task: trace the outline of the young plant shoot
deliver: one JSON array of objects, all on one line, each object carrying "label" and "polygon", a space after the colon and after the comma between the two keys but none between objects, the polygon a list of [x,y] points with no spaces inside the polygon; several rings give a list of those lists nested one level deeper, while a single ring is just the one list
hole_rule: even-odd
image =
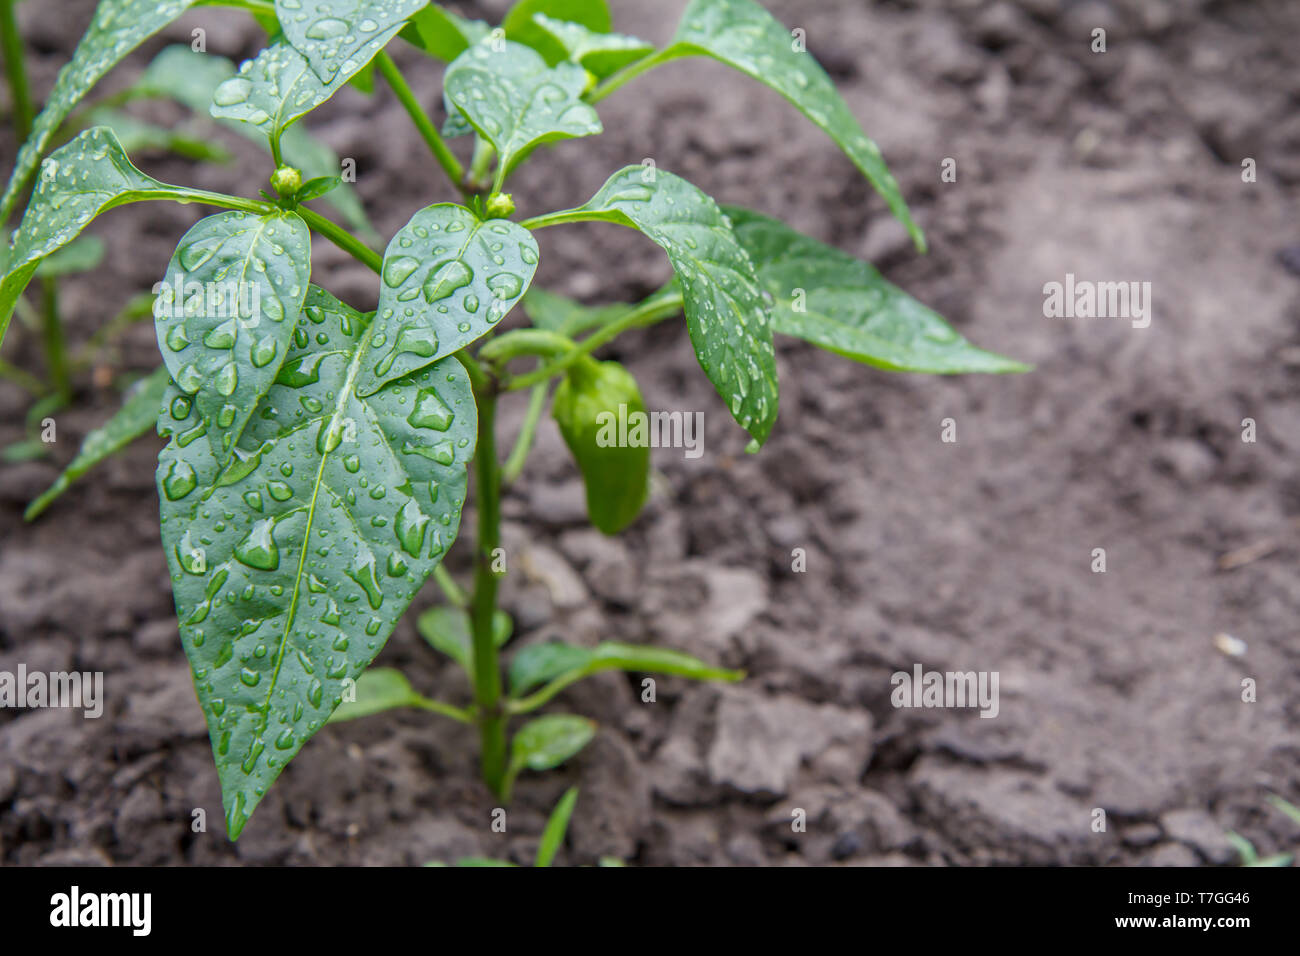
[{"label": "young plant shoot", "polygon": [[[166,440],[157,469],[161,529],[184,649],[208,726],[231,840],[236,838],[289,761],[325,724],[407,707],[462,723],[478,734],[483,782],[504,801],[522,772],[552,769],[577,754],[598,730],[587,718],[545,709],[571,684],[607,669],[731,682],[744,676],[676,650],[624,642],[531,644],[501,662],[513,623],[499,607],[501,486],[519,475],[547,403],[583,477],[592,524],[611,535],[633,523],[647,498],[649,451],[596,440],[603,415],[645,409],[633,371],[592,354],[624,331],[683,316],[700,368],[756,452],[770,436],[779,412],[774,335],[789,335],[879,369],[935,373],[1023,371],[1024,366],[972,346],[938,316],[863,263],[750,209],[723,205],[669,169],[672,157],[620,169],[583,205],[516,221],[509,179],[524,161],[564,161],[540,146],[603,132],[597,104],[655,67],[685,56],[710,57],[777,91],[844,150],[923,251],[926,244],[884,162],[811,54],[754,0],[693,0],[665,48],[612,32],[605,0],[520,0],[496,28],[418,0],[227,0],[267,30],[267,47],[237,69],[220,57],[172,49],[141,88],[163,88],[265,146],[271,163],[242,196],[160,182],[132,165],[120,135],[102,123],[82,130],[50,153],[56,133],[98,80],[142,42],[195,5],[194,0],[105,0],[32,127],[0,205],[6,216],[34,179],[24,215],[4,255],[0,283],[0,339],[28,284],[98,215],[128,203],[165,201],[212,207],[182,237],[160,273],[152,307],[162,367],[132,392],[121,412],[88,440],[57,485],[31,506],[32,517],[78,476],[154,424]],[[429,152],[430,178],[446,173],[446,200],[414,210],[380,253],[333,154],[320,154],[297,123],[346,85],[390,87]],[[590,220],[637,231],[664,251],[676,278],[644,302],[588,308],[532,287],[544,230]],[[417,619],[421,636],[465,671],[472,694],[456,702],[426,698],[398,671],[369,666],[431,575],[447,598]],[[312,272],[311,236],[318,234],[374,271],[378,310],[363,313],[330,293],[331,275]],[[446,64],[441,103],[422,103],[385,49],[399,40]],[[501,401],[526,403],[523,434],[507,457],[497,447],[495,422]],[[457,582],[440,566],[458,538],[473,557],[473,581]],[[548,864],[573,804],[568,797],[539,862]],[[472,486],[475,529],[462,535],[462,511]],[[313,208],[327,200],[344,225]]]}]

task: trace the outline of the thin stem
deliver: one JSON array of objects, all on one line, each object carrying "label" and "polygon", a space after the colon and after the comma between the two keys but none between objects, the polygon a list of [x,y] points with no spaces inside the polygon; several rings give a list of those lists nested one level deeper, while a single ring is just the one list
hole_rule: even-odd
[{"label": "thin stem", "polygon": [[33,395],[42,395],[48,390],[46,385],[35,376],[5,360],[0,358],[0,378],[9,380],[20,386]]},{"label": "thin stem", "polygon": [[600,329],[577,344],[574,350],[542,366],[533,372],[505,380],[502,385],[502,391],[514,391],[535,386],[565,372],[571,365],[630,328],[652,324],[677,314],[683,308],[681,295],[671,295],[646,303]]},{"label": "thin stem", "polygon": [[478,359],[500,366],[515,358],[527,355],[564,355],[576,347],[576,343],[568,337],[545,329],[531,327],[511,331],[492,339],[479,350]]},{"label": "thin stem", "polygon": [[47,365],[52,385],[56,394],[66,401],[71,397],[72,392],[69,374],[66,347],[62,324],[58,309],[57,280],[52,277],[46,277],[42,280],[43,310],[43,332]]},{"label": "thin stem", "polygon": [[567,687],[600,671],[613,668],[617,665],[609,664],[603,666],[599,663],[593,663],[555,678],[533,694],[513,701],[507,701],[506,708],[510,714],[520,714],[534,710],[548,702]]},{"label": "thin stem", "polygon": [[468,607],[469,597],[441,563],[435,567],[433,574],[438,585],[451,604],[460,608]]},{"label": "thin stem", "polygon": [[475,709],[480,731],[482,772],[485,782],[495,795],[502,796],[506,767],[506,715],[501,701],[502,689],[493,625],[499,580],[492,566],[500,543],[500,476],[494,432],[496,403],[495,389],[489,387],[476,392],[478,411],[478,436],[475,457],[477,480],[478,535],[474,591],[470,610],[473,644]]},{"label": "thin stem", "polygon": [[662,53],[658,55],[653,55],[637,61],[608,77],[587,94],[585,98],[589,103],[597,103],[636,77],[665,62]]},{"label": "thin stem", "polygon": [[443,715],[463,724],[473,724],[473,716],[469,711],[437,700],[422,697],[416,706],[424,710]]},{"label": "thin stem", "polygon": [[495,147],[485,139],[480,136],[476,136],[474,149],[468,174],[465,183],[466,190],[471,193],[482,192],[488,189],[487,174],[495,154]]},{"label": "thin stem", "polygon": [[513,483],[521,473],[532,445],[541,414],[544,409],[549,390],[549,382],[542,382],[533,387],[525,417],[515,443],[502,470],[502,482],[507,485]]},{"label": "thin stem", "polygon": [[377,273],[381,272],[382,256],[354,237],[344,229],[323,216],[301,205],[296,211],[304,220],[311,229],[321,235]]},{"label": "thin stem", "polygon": [[0,44],[3,48],[8,84],[10,89],[14,128],[17,142],[21,144],[27,140],[30,134],[34,115],[25,67],[22,39],[18,31],[14,14],[14,0],[0,0]]},{"label": "thin stem", "polygon": [[392,59],[387,53],[381,51],[375,58],[375,63],[399,101],[406,110],[423,139],[456,188],[465,192],[462,182],[464,175],[463,166],[452,153],[435,126],[421,106]]}]

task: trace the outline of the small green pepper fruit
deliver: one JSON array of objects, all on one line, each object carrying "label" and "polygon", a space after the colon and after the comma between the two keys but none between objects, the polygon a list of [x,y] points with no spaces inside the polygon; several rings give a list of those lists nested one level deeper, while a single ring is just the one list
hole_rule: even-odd
[{"label": "small green pepper fruit", "polygon": [[491,218],[505,218],[513,214],[516,208],[511,194],[505,193],[493,193],[486,202],[486,213]]},{"label": "small green pepper fruit", "polygon": [[302,176],[298,169],[286,165],[282,165],[276,169],[270,178],[270,184],[279,196],[283,198],[289,198],[294,196],[302,186]]},{"label": "small green pepper fruit", "polygon": [[647,499],[650,458],[650,449],[644,428],[634,429],[636,421],[644,421],[645,407],[637,382],[621,365],[612,361],[599,362],[585,356],[572,366],[556,392],[551,412],[585,480],[588,515],[594,526],[607,535],[616,534],[634,521]]}]

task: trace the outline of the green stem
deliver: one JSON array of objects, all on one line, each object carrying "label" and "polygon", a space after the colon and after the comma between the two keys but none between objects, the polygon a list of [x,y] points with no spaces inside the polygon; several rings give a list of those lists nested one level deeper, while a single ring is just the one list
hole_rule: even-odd
[{"label": "green stem", "polygon": [[548,330],[531,327],[511,331],[492,339],[480,349],[478,355],[479,359],[500,366],[515,358],[527,355],[544,355],[559,356],[564,355],[576,347],[576,343],[570,338]]},{"label": "green stem", "polygon": [[387,53],[381,51],[375,58],[378,69],[408,113],[418,131],[456,188],[465,192],[462,182],[464,175],[463,166],[452,153],[435,126],[421,106],[395,64]]},{"label": "green stem", "polygon": [[25,67],[22,39],[18,31],[14,14],[14,0],[0,0],[0,45],[2,45],[8,83],[10,89],[15,137],[19,144],[25,142],[30,134],[34,115]]},{"label": "green stem", "polygon": [[543,382],[534,386],[530,395],[530,400],[520,432],[502,471],[502,482],[507,485],[513,483],[521,473],[532,445],[541,414],[544,409],[549,390],[549,382]]},{"label": "green stem", "polygon": [[465,183],[466,190],[471,193],[480,193],[486,191],[490,185],[487,179],[488,170],[495,155],[495,148],[491,143],[477,135],[469,171]]},{"label": "green stem", "polygon": [[441,563],[435,567],[433,574],[438,585],[451,604],[460,608],[468,607],[469,599],[467,595]]},{"label": "green stem", "polygon": [[494,433],[496,402],[495,388],[490,382],[484,389],[476,389],[478,412],[478,432],[475,462],[477,481],[478,534],[474,590],[470,610],[473,643],[475,712],[480,731],[482,772],[485,783],[497,796],[503,796],[506,771],[506,715],[502,702],[502,687],[493,627],[499,579],[492,567],[495,552],[500,544],[500,474]]},{"label": "green stem", "polygon": [[660,55],[653,55],[637,61],[608,77],[587,94],[585,98],[589,103],[596,103],[614,92],[628,82],[664,62],[662,51]]},{"label": "green stem", "polygon": [[58,308],[57,280],[52,277],[42,278],[43,309],[43,330],[46,358],[52,386],[56,394],[66,401],[70,399],[72,392],[69,374],[65,340]]},{"label": "green stem", "polygon": [[647,325],[676,315],[682,308],[681,295],[671,295],[646,303],[600,329],[577,344],[575,349],[548,363],[533,372],[505,380],[502,384],[502,391],[513,391],[534,386],[565,372],[573,364],[630,328]]},{"label": "green stem", "polygon": [[469,711],[437,700],[422,697],[416,706],[421,709],[448,717],[460,723],[473,724],[473,717]]},{"label": "green stem", "polygon": [[312,230],[329,240],[377,273],[381,272],[382,256],[354,237],[344,229],[323,216],[301,205],[296,211]]},{"label": "green stem", "polygon": [[9,380],[20,386],[33,395],[42,395],[48,390],[47,386],[35,376],[5,360],[0,359],[0,378]]}]

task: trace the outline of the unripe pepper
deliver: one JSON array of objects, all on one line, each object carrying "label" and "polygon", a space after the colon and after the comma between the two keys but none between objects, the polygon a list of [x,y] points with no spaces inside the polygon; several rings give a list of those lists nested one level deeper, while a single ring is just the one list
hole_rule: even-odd
[{"label": "unripe pepper", "polygon": [[619,444],[620,436],[626,439],[628,422],[641,418],[646,411],[637,382],[621,365],[612,361],[599,362],[585,356],[572,366],[557,389],[552,408],[552,414],[583,475],[589,516],[594,526],[607,535],[615,534],[627,527],[638,515],[647,498],[650,457],[649,443],[635,445]]}]

